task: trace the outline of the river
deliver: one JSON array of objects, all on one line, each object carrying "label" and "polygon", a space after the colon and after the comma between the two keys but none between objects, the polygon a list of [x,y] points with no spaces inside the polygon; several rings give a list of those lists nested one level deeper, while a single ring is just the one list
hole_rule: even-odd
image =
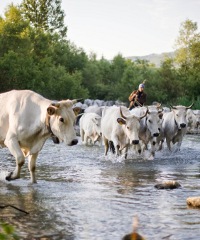
[{"label": "river", "polygon": [[[105,158],[103,146],[83,146],[80,141],[77,146],[67,147],[63,144],[55,145],[50,139],[46,142],[38,157],[36,173],[38,184],[31,184],[27,163],[22,168],[21,179],[9,182],[4,180],[5,170],[11,171],[15,165],[15,161],[6,149],[0,149],[0,205],[10,204],[26,211],[29,215],[10,207],[0,209],[0,220],[7,220],[14,225],[20,235],[20,239],[65,240],[108,240],[112,239],[119,240],[126,234],[132,232],[132,223],[135,215],[139,220],[138,232],[148,240],[168,239],[173,240],[200,240],[200,209],[189,208],[186,203],[187,196],[200,196],[200,135],[186,135],[180,151],[176,153],[170,153],[165,150],[157,152],[154,160],[146,160],[140,157],[129,154],[127,160],[119,159],[110,154]],[[181,188],[170,190],[159,190],[155,188],[155,184],[166,180],[176,180],[181,184]]]}]

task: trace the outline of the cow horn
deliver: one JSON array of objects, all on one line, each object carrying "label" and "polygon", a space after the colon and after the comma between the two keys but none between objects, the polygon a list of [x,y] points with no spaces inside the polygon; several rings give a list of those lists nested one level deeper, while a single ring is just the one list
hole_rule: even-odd
[{"label": "cow horn", "polygon": [[149,114],[149,111],[148,106],[146,112],[142,117],[141,115],[140,119],[144,118],[147,114],[148,112]]},{"label": "cow horn", "polygon": [[83,115],[85,113],[80,113],[75,117],[79,117]]},{"label": "cow horn", "polygon": [[159,103],[155,106],[159,109],[160,108],[162,104],[160,103],[159,105]]},{"label": "cow horn", "polygon": [[169,104],[170,108],[174,109],[178,109],[174,106],[173,107],[170,103],[170,106]]},{"label": "cow horn", "polygon": [[51,103],[51,105],[57,108],[61,107],[60,106],[60,103],[56,103],[55,102]]},{"label": "cow horn", "polygon": [[120,113],[122,118],[126,119],[128,118],[123,115],[121,107],[120,108]]},{"label": "cow horn", "polygon": [[73,103],[74,104],[78,102],[82,102],[83,100],[83,98],[79,98],[81,99],[75,99],[71,100]]},{"label": "cow horn", "polygon": [[194,101],[190,106],[186,107],[186,109],[190,109],[194,104]]}]

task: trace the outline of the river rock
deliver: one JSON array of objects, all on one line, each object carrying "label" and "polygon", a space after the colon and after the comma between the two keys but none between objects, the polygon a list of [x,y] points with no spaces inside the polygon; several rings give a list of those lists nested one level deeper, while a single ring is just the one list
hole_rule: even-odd
[{"label": "river rock", "polygon": [[181,185],[176,181],[167,181],[165,182],[156,184],[154,187],[158,189],[175,189],[181,187]]},{"label": "river rock", "polygon": [[142,236],[137,233],[131,233],[126,235],[121,239],[124,240],[133,240],[131,239],[138,240],[145,240]]},{"label": "river rock", "polygon": [[188,197],[186,201],[188,205],[189,206],[196,207],[200,208],[200,196],[196,197]]}]

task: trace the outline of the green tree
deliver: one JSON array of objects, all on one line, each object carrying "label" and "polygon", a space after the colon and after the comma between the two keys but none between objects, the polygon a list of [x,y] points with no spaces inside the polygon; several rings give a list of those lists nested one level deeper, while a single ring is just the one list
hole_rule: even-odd
[{"label": "green tree", "polygon": [[29,20],[31,24],[38,32],[38,30],[53,33],[58,33],[61,37],[65,37],[67,32],[67,28],[64,23],[64,20],[65,14],[61,7],[61,0],[23,0],[22,5],[22,9],[24,13],[25,18]]},{"label": "green tree", "polygon": [[88,62],[88,58],[85,52],[80,48],[78,48],[73,44],[69,41],[62,39],[63,40],[56,41],[52,44],[54,45],[52,48],[52,59],[54,62],[56,66],[58,66],[60,65],[64,66],[67,72],[73,73],[78,70],[83,70],[85,66]]},{"label": "green tree", "polygon": [[198,27],[197,23],[190,20],[186,20],[186,21],[182,23],[180,29],[176,44],[177,49],[176,52],[175,60],[178,65],[179,79],[181,79],[183,87],[185,88],[182,88],[183,92],[183,94],[189,98],[194,100],[198,98],[199,98],[200,87],[200,49],[199,51],[200,43],[200,34],[198,31]]},{"label": "green tree", "polygon": [[197,23],[192,21],[188,19],[182,23],[179,31],[179,35],[176,40],[176,45],[175,45],[177,49],[176,52],[175,60],[177,64],[179,64],[181,67],[186,69],[187,70],[191,65],[192,60],[193,62],[193,57],[191,53],[191,50],[192,46],[193,46],[200,41],[200,35],[197,31],[198,29]]},{"label": "green tree", "polygon": [[0,92],[10,90],[14,88],[19,89],[27,87],[27,83],[30,85],[28,80],[27,75],[31,74],[29,70],[33,71],[34,68],[33,63],[31,56],[32,45],[30,35],[31,29],[30,29],[28,21],[24,20],[19,7],[17,7],[12,4],[6,8],[5,17],[0,17],[0,70],[1,74],[0,77],[0,81],[2,84]]},{"label": "green tree", "polygon": [[184,87],[182,86],[182,82],[181,82],[176,69],[174,66],[173,59],[168,58],[163,61],[159,70],[158,69],[159,75],[158,81],[156,82],[154,90],[155,95],[158,97],[158,101],[165,104],[175,104],[177,98],[182,96],[184,94],[183,91]]},{"label": "green tree", "polygon": [[20,238],[16,233],[15,227],[9,224],[0,222],[0,240],[19,240]]},{"label": "green tree", "polygon": [[26,53],[27,51],[31,51],[31,46],[30,31],[29,22],[25,20],[24,19],[21,12],[20,8],[15,6],[12,4],[6,8],[5,15],[4,13],[5,17],[0,17],[0,57],[1,57],[10,50],[21,53],[22,54]]}]

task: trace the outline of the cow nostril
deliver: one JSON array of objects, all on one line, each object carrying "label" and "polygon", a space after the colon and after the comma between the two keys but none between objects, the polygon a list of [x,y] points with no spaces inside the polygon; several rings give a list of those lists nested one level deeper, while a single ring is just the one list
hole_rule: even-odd
[{"label": "cow nostril", "polygon": [[133,139],[132,144],[137,145],[135,144],[139,144],[139,140],[134,140]]},{"label": "cow nostril", "polygon": [[154,133],[153,135],[154,137],[158,137],[159,135],[159,133]]},{"label": "cow nostril", "polygon": [[73,145],[76,145],[78,142],[77,138],[76,140],[75,138],[73,141],[72,139],[71,146]]},{"label": "cow nostril", "polygon": [[186,126],[186,124],[185,123],[181,123],[180,126],[181,128],[185,128]]}]

